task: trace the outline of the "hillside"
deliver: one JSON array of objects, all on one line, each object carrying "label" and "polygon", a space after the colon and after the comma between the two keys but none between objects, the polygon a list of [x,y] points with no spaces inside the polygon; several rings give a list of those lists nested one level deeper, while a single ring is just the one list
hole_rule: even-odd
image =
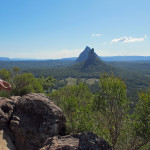
[{"label": "hillside", "polygon": [[71,66],[65,68],[64,67],[65,71],[62,69],[63,74],[65,72],[66,77],[83,78],[87,78],[85,79],[92,78],[99,78],[100,74],[101,73],[105,73],[112,74],[112,73],[116,76],[121,76],[124,81],[126,82],[128,91],[128,96],[131,96],[132,98],[138,96],[134,93],[137,93],[137,90],[142,89],[148,86],[149,81],[150,83],[150,79],[148,76],[142,75],[143,74],[139,72],[137,73],[133,71],[132,70],[132,69],[129,70],[125,68],[121,68],[120,66],[111,65],[111,63],[109,63],[109,64],[101,60],[94,51],[94,49],[92,49],[88,52],[88,56],[87,59],[81,62],[75,64]]},{"label": "hillside", "polygon": [[134,61],[132,62],[137,61],[150,61],[150,56],[117,56],[103,57],[100,56],[100,58],[104,61],[109,61],[107,62],[112,61]]},{"label": "hillside", "polygon": [[[98,57],[97,58],[97,54],[94,51],[94,49],[90,49],[90,50],[86,48],[79,56],[75,62],[76,62],[75,64],[69,67],[69,70],[79,72],[77,73],[83,77],[87,77],[88,76],[93,77],[91,76],[95,77],[98,77],[100,73],[107,72],[111,72],[113,68],[112,66],[107,64]],[[88,54],[86,54],[87,58],[85,56],[84,59],[81,59],[81,54],[87,53],[87,49],[88,50]],[[77,60],[80,60],[80,62],[77,62]]]},{"label": "hillside", "polygon": [[95,52],[94,53],[94,49],[91,49],[88,53],[88,57],[85,61],[85,63],[83,67],[86,68],[92,65],[93,66],[105,64],[104,63],[99,57],[98,58]]},{"label": "hillside", "polygon": [[[19,67],[22,72],[29,72],[33,73],[36,77],[40,77],[42,75],[46,77],[47,76],[52,76],[58,80],[63,80],[70,77],[75,78],[81,79],[82,78],[88,79],[93,78],[99,79],[100,73],[105,73],[112,74],[112,73],[116,76],[121,76],[123,80],[125,80],[126,83],[128,88],[128,95],[134,97],[136,92],[137,94],[137,90],[142,89],[147,87],[150,82],[150,80],[149,63],[145,61],[144,63],[140,63],[140,68],[139,66],[138,68],[139,64],[138,62],[133,63],[129,62],[128,63],[118,62],[108,62],[110,63],[105,62],[97,56],[97,55],[92,48],[86,47],[86,48],[79,56],[76,60],[77,61],[69,60],[63,60],[31,61],[0,61],[0,69],[11,69],[16,66]],[[78,63],[77,60],[81,60]],[[85,57],[80,57],[83,56]]]}]

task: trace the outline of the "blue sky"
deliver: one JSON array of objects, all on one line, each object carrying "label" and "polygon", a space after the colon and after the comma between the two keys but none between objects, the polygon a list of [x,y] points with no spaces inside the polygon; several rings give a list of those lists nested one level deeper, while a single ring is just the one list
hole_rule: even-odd
[{"label": "blue sky", "polygon": [[116,56],[120,55],[122,56],[135,55],[150,56],[150,0],[0,0],[0,57],[23,58],[37,58],[44,59],[74,57],[78,56],[81,51],[87,46],[94,48],[96,53],[101,56]]}]

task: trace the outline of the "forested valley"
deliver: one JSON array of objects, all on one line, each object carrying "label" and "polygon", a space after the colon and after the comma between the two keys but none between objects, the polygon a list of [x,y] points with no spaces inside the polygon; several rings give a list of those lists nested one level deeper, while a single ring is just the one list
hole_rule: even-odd
[{"label": "forested valley", "polygon": [[94,53],[94,50],[90,50],[86,60],[79,62],[75,62],[72,60],[34,61],[0,61],[0,78],[8,82],[12,85],[12,89],[11,93],[0,91],[0,97],[9,97],[13,95],[21,96],[31,92],[40,93],[44,93],[58,105],[63,111],[67,119],[67,134],[83,132],[84,131],[91,131],[102,137],[112,146],[113,150],[149,150],[150,144],[150,85],[149,87],[150,79],[150,61],[136,62],[104,62],[97,57]]}]

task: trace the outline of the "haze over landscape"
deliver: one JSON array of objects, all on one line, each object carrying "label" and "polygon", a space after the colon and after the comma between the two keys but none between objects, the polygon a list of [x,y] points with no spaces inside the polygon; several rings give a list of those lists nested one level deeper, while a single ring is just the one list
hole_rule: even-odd
[{"label": "haze over landscape", "polygon": [[99,56],[150,56],[150,41],[149,37],[150,33],[149,26],[150,28],[150,8],[149,10],[150,0],[144,0],[140,1],[134,0],[107,0],[103,1],[97,0],[71,0],[63,0],[59,1],[49,0],[29,0],[23,1],[17,0],[0,1],[0,20],[1,18],[0,26],[0,57],[19,58],[48,59],[56,59],[72,57],[78,57],[79,55],[87,45],[94,48],[96,52]]}]

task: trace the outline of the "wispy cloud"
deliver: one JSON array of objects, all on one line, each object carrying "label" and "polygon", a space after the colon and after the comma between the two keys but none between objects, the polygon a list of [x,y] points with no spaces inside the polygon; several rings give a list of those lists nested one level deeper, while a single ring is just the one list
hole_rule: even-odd
[{"label": "wispy cloud", "polygon": [[147,36],[146,34],[145,36],[140,38],[136,38],[129,36],[131,37],[125,37],[125,36],[120,38],[114,39],[110,42],[112,43],[121,42],[126,43],[137,42],[141,42],[145,40]]},{"label": "wispy cloud", "polygon": [[98,37],[102,36],[102,34],[96,33],[97,34],[93,34],[90,36],[94,37]]}]

